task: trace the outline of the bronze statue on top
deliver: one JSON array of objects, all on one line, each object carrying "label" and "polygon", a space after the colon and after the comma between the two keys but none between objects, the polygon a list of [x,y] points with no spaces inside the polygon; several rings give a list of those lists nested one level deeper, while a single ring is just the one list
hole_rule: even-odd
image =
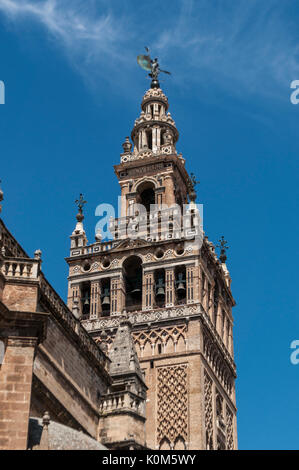
[{"label": "bronze statue on top", "polygon": [[151,79],[151,88],[160,88],[160,86],[158,78],[160,72],[166,73],[166,74],[170,75],[171,73],[165,70],[160,69],[159,63],[157,58],[153,59],[152,60],[149,54],[149,48],[145,47],[147,54],[148,55],[138,55],[137,57],[137,61],[141,68],[151,73],[148,74]]}]

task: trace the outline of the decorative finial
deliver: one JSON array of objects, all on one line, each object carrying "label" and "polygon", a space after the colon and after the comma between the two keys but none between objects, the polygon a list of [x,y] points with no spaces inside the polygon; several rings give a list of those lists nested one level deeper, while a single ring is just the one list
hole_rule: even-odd
[{"label": "decorative finial", "polygon": [[162,72],[171,75],[171,73],[165,70],[160,69],[159,65],[158,60],[157,58],[153,59],[152,60],[149,54],[149,48],[145,46],[145,49],[147,53],[147,55],[138,55],[137,58],[137,62],[140,66],[142,68],[150,73],[148,74],[151,79],[151,88],[160,88],[160,85],[158,79],[159,73]]},{"label": "decorative finial", "polygon": [[78,207],[79,211],[76,217],[78,221],[78,222],[82,222],[84,218],[83,212],[83,208],[87,201],[85,201],[82,193],[80,193],[80,195],[79,199],[76,200],[75,203]]},{"label": "decorative finial", "polygon": [[218,240],[219,242],[218,246],[217,244],[216,247],[221,249],[219,258],[221,262],[222,263],[224,264],[226,262],[227,258],[226,254],[226,250],[229,249],[229,245],[228,247],[227,242],[224,238],[224,236],[223,236]]},{"label": "decorative finial", "polygon": [[41,258],[42,252],[40,249],[36,249],[38,250],[35,250],[34,254],[34,258],[38,260],[42,259]]},{"label": "decorative finial", "polygon": [[195,186],[201,182],[198,180],[196,180],[196,176],[192,173],[191,172],[187,185],[188,183],[188,192],[190,200],[193,202],[196,200],[197,195],[195,190]]},{"label": "decorative finial", "polygon": [[132,148],[132,143],[130,141],[129,137],[127,136],[124,143],[122,145],[123,149],[125,154],[130,153]]}]

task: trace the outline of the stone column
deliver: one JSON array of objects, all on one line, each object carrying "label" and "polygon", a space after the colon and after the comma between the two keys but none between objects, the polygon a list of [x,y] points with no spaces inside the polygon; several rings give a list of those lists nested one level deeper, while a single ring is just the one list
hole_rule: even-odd
[{"label": "stone column", "polygon": [[100,299],[101,291],[100,282],[98,281],[92,281],[91,283],[90,296],[90,319],[93,319],[98,318],[102,310],[101,307],[101,303]]},{"label": "stone column", "polygon": [[222,318],[222,306],[220,301],[218,304],[218,306],[216,320],[216,329],[219,335],[221,336],[221,332]]},{"label": "stone column", "polygon": [[129,183],[125,183],[121,185],[121,217],[126,217],[127,213],[127,204],[128,206],[127,199],[127,195],[129,192]]},{"label": "stone column", "polygon": [[125,290],[125,285],[123,277],[123,275],[121,274],[117,282],[118,287],[117,288],[117,310],[120,314],[125,308],[126,295]]},{"label": "stone column", "polygon": [[208,313],[211,320],[213,323],[213,319],[214,303],[214,291],[215,287],[214,286],[210,288],[210,295],[208,307]]},{"label": "stone column", "polygon": [[154,273],[153,271],[151,272],[147,272],[143,273],[143,280],[142,299],[142,310],[150,310],[153,308],[154,296]]},{"label": "stone column", "polygon": [[234,357],[233,342],[233,336],[232,325],[230,321],[229,323],[229,328],[228,345],[228,349],[232,357]]},{"label": "stone column", "polygon": [[171,307],[174,305],[176,296],[175,289],[175,276],[174,267],[170,267],[172,268],[166,268],[165,271],[165,306],[167,307]]},{"label": "stone column", "polygon": [[174,185],[172,177],[170,175],[166,175],[164,179],[165,191],[165,199],[164,203],[165,203],[169,206],[171,206],[173,204],[175,204],[175,196]]},{"label": "stone column", "polygon": [[119,279],[117,278],[113,278],[115,279],[111,279],[110,298],[110,313],[111,315],[115,315],[120,312],[119,311],[120,305],[118,305],[118,295]]},{"label": "stone column", "polygon": [[157,127],[157,150],[159,150],[161,146],[161,128],[159,127]]},{"label": "stone column", "polygon": [[195,273],[195,268],[192,266],[187,266],[186,271],[186,296],[187,304],[189,304],[194,303],[195,299],[195,291],[194,287]]},{"label": "stone column", "polygon": [[153,152],[156,152],[157,150],[157,128],[155,125],[152,129],[152,148]]},{"label": "stone column", "polygon": [[81,293],[80,284],[70,284],[69,291],[69,295],[67,304],[69,309],[72,310],[73,308],[74,300],[77,299],[78,301],[78,305],[81,313],[81,301],[80,303],[81,297]]}]

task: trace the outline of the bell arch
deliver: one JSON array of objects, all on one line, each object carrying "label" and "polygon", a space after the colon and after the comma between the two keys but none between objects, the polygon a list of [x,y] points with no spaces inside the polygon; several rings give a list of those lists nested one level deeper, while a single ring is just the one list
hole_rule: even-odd
[{"label": "bell arch", "polygon": [[136,255],[132,255],[125,259],[123,263],[123,274],[125,294],[125,307],[127,311],[141,310],[142,306],[142,259]]}]

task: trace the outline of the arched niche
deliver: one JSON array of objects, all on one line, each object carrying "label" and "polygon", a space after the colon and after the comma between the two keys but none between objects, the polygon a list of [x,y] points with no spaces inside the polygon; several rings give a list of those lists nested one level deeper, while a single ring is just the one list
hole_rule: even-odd
[{"label": "arched niche", "polygon": [[137,195],[137,201],[138,203],[143,205],[148,213],[150,212],[150,208],[151,204],[155,204],[155,184],[151,181],[145,181],[138,185],[136,189]]},{"label": "arched niche", "polygon": [[163,438],[160,443],[159,450],[171,450],[170,442],[167,438]]},{"label": "arched niche", "polygon": [[142,261],[140,257],[134,255],[127,258],[126,259],[123,264],[123,275],[125,291],[125,307],[127,311],[140,310],[142,306]]}]

